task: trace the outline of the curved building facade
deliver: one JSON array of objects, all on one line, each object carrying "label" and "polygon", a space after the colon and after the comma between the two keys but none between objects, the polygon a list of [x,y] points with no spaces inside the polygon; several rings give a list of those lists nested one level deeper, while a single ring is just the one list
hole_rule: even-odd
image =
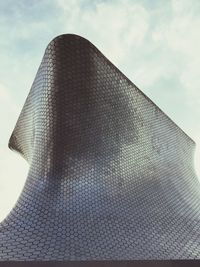
[{"label": "curved building facade", "polygon": [[18,152],[29,162],[30,167],[26,183],[16,205],[0,226],[0,260],[119,260],[142,259],[189,259],[200,258],[200,187],[193,165],[194,142],[168,117],[87,40],[79,36],[69,34],[58,36],[48,45],[35,79],[10,139],[9,147]]}]

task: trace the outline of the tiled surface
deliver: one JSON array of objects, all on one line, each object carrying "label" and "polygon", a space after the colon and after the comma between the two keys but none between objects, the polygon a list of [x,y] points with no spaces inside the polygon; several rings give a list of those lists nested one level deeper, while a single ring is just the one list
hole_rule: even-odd
[{"label": "tiled surface", "polygon": [[[9,215],[0,225],[0,260],[83,260],[124,259],[187,259],[200,258],[200,185],[194,172],[193,163],[194,142],[179,128],[89,42],[81,37],[73,35],[63,35],[55,39],[48,45],[44,57],[10,140],[10,147],[19,152],[30,164],[30,169],[24,189],[16,205]],[[17,173],[12,184],[17,182]]]}]

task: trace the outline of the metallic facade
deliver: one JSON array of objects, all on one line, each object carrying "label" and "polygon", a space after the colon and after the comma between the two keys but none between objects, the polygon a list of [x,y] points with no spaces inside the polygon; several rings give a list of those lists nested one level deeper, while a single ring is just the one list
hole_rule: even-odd
[{"label": "metallic facade", "polygon": [[20,197],[12,211],[0,226],[0,260],[107,260],[150,259],[189,259],[200,258],[200,187],[193,165],[194,142],[169,118],[88,41],[79,36],[69,34],[60,36],[51,41],[46,50],[43,59],[9,142],[9,147],[18,152],[29,162],[30,168],[26,182]]}]

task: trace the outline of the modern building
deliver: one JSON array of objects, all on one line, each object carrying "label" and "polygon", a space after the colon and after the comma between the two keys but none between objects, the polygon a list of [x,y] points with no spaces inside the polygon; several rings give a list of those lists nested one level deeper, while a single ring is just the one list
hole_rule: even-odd
[{"label": "modern building", "polygon": [[18,152],[30,163],[28,177],[20,197],[15,206],[6,219],[0,224],[0,260],[119,260],[142,259],[189,259],[200,258],[200,184],[194,171],[193,156],[195,145],[192,139],[188,136],[123,74],[89,41],[77,35],[67,34],[56,37],[47,47],[37,74],[9,142],[9,147]]}]

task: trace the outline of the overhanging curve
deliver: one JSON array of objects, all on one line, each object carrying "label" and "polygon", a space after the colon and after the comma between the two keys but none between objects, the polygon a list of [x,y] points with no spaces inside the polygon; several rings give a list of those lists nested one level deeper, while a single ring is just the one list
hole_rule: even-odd
[{"label": "overhanging curve", "polygon": [[9,147],[19,152],[30,164],[30,168],[25,186],[14,208],[0,226],[0,260],[51,260],[158,259],[187,259],[200,258],[200,238],[198,234],[200,229],[200,186],[193,167],[194,142],[176,125],[150,100],[98,51],[90,42],[79,36],[69,34],[59,36],[49,43],[43,59],[9,142]]}]

